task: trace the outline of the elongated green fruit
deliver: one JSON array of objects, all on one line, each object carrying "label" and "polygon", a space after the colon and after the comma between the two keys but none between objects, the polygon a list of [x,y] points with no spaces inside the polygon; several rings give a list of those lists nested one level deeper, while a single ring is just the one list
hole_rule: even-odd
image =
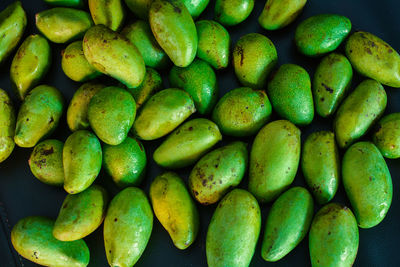
[{"label": "elongated green fruit", "polygon": [[112,30],[115,31],[119,30],[122,25],[125,18],[125,13],[124,8],[122,4],[122,0],[88,0],[88,4],[91,15],[93,20],[96,25],[100,24],[106,26]]},{"label": "elongated green fruit", "polygon": [[249,16],[252,11],[254,7],[254,0],[217,0],[215,3],[214,13],[215,15],[215,20],[219,22],[225,26],[233,26],[238,24],[242,22]]},{"label": "elongated green fruit", "polygon": [[301,12],[307,1],[308,0],[267,0],[263,10],[261,14],[258,19],[259,24],[265,29],[270,30],[275,30],[280,29],[286,26],[295,20]]},{"label": "elongated green fruit", "polygon": [[392,113],[382,118],[379,122],[373,135],[373,142],[378,148],[381,152],[384,157],[392,159],[396,159],[400,157],[400,113]]},{"label": "elongated green fruit", "polygon": [[6,91],[0,88],[0,163],[7,159],[10,155],[15,147],[14,137],[16,121],[15,111],[11,100]]}]

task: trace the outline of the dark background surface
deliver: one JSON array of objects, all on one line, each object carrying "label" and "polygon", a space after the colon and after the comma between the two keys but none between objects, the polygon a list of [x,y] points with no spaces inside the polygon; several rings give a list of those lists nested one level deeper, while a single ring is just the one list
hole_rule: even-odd
[{"label": "dark background surface", "polygon": [[[257,19],[266,1],[256,0],[254,10],[244,23],[227,29],[231,34],[233,45],[242,35],[252,32],[258,32],[264,34],[272,40],[278,50],[279,64],[296,63],[307,69],[312,76],[319,59],[311,59],[301,55],[296,50],[293,43],[294,31],[299,22],[313,15],[323,13],[337,13],[349,17],[353,24],[353,30],[367,30],[388,42],[395,50],[400,51],[400,3],[396,0],[335,0],[331,1],[319,0],[310,0],[297,20],[288,27],[276,32],[267,32],[258,25]],[[9,226],[13,226],[19,219],[33,215],[40,215],[56,218],[60,206],[66,194],[65,190],[43,184],[32,175],[27,162],[32,150],[16,147],[11,156],[4,162],[0,164],[0,201],[4,206],[7,213],[7,219],[3,218],[0,224],[1,228],[6,230],[6,234],[0,233],[0,266],[20,266],[20,260],[13,249],[8,247],[9,243]],[[360,229],[360,244],[355,266],[400,266],[399,240],[400,236],[400,198],[398,193],[400,168],[400,160],[387,160],[393,178],[393,202],[385,221],[371,229]],[[191,247],[184,251],[175,248],[168,235],[155,217],[152,236],[144,253],[136,266],[206,266],[205,238],[209,222],[216,205],[205,207],[198,205],[201,217],[201,226],[198,238]],[[80,85],[67,78],[61,70],[60,51],[67,46],[52,44],[54,58],[51,69],[42,83],[55,86],[62,91],[67,104]],[[308,237],[283,259],[276,263],[264,262],[260,255],[261,237],[250,266],[309,266]],[[90,266],[107,266],[102,235],[102,226],[85,240],[90,248],[91,255]],[[34,14],[49,7],[40,0],[21,0],[28,16],[28,24],[25,36],[38,32],[34,23]],[[146,178],[141,187],[148,193],[150,183],[162,170],[153,162],[151,154],[162,140],[144,143],[149,161]],[[220,89],[220,96],[239,85],[230,66],[227,70],[217,72]],[[21,105],[12,91],[9,77],[9,69],[12,57],[0,68],[0,87],[10,93],[16,106]],[[332,120],[324,120],[316,115],[311,126],[301,128],[303,141],[312,131],[332,129]],[[400,112],[400,89],[385,87],[388,95],[388,105],[385,113]],[[113,184],[110,178],[102,171],[95,182],[105,186],[109,193],[114,195],[119,191]],[[64,115],[56,132],[50,137],[64,141],[70,133]],[[213,19],[214,0],[211,0],[208,7],[199,19]],[[334,201],[349,205],[341,185]],[[265,221],[270,205],[263,205],[261,207],[263,218],[261,236],[262,237]],[[300,169],[293,185],[305,185]],[[190,167],[178,172],[186,181],[191,168]],[[0,10],[4,9],[13,0],[0,0]],[[356,74],[353,83],[353,88],[363,79]],[[247,188],[247,175],[239,187]],[[35,264],[22,259],[24,266],[35,266]],[[232,139],[226,137],[218,146],[225,144]],[[168,89],[168,82],[164,73],[164,86]],[[134,16],[128,12],[128,22]],[[252,139],[245,139],[251,145]],[[4,210],[0,205],[0,214]],[[316,210],[321,208],[316,204]],[[364,139],[370,139],[367,135]]]}]

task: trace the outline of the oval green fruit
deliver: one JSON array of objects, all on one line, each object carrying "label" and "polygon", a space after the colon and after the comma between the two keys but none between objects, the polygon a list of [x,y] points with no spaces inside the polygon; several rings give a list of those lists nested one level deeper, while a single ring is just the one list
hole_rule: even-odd
[{"label": "oval green fruit", "polygon": [[379,122],[377,126],[376,130],[373,134],[373,141],[380,151],[384,157],[391,159],[396,159],[400,157],[400,113],[392,113],[382,118]]},{"label": "oval green fruit", "polygon": [[83,8],[85,5],[86,0],[44,0],[45,3],[54,6],[62,6],[66,7]]},{"label": "oval green fruit", "polygon": [[215,15],[215,20],[226,26],[233,26],[238,24],[242,22],[249,16],[252,11],[254,7],[254,0],[217,0],[215,3],[214,13]]},{"label": "oval green fruit", "polygon": [[118,31],[122,25],[124,21],[125,17],[125,12],[124,7],[122,4],[122,0],[88,0],[88,4],[91,16],[95,24],[97,25],[101,24],[109,28],[114,31]]},{"label": "oval green fruit", "polygon": [[182,1],[188,10],[191,16],[195,19],[203,12],[209,3],[210,0],[182,0]]},{"label": "oval green fruit", "polygon": [[151,3],[154,1],[152,0],[125,0],[126,5],[135,16],[143,20],[148,20],[148,14],[150,9]]},{"label": "oval green fruit", "polygon": [[0,163],[6,160],[11,154],[15,146],[14,137],[16,121],[16,118],[14,109],[13,104],[11,100],[6,91],[0,88]]},{"label": "oval green fruit", "polygon": [[307,1],[308,0],[267,0],[267,1],[261,14],[258,19],[259,24],[266,30],[275,30],[280,29],[286,26],[295,20],[301,12]]}]

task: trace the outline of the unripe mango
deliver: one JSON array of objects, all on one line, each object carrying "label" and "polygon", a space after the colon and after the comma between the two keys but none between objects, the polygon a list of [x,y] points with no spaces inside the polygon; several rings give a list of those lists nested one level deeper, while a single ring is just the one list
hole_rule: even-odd
[{"label": "unripe mango", "polygon": [[233,26],[238,24],[242,22],[249,16],[252,11],[254,7],[254,0],[217,0],[215,4],[214,15],[215,13],[215,20],[226,26]]},{"label": "unripe mango", "polygon": [[143,20],[147,20],[148,18],[148,14],[150,9],[151,3],[154,1],[152,0],[125,0],[126,5],[135,16]]},{"label": "unripe mango", "polygon": [[182,0],[182,1],[188,10],[191,16],[195,19],[203,12],[209,3],[209,0]]},{"label": "unripe mango", "polygon": [[125,16],[124,6],[122,4],[122,0],[88,0],[88,4],[91,16],[95,24],[97,25],[101,24],[109,28],[114,31],[118,31],[124,22]]},{"label": "unripe mango", "polygon": [[266,30],[276,30],[284,27],[294,21],[301,12],[307,1],[308,0],[267,0],[267,1],[261,14],[258,19],[259,24]]},{"label": "unripe mango", "polygon": [[6,91],[0,88],[0,163],[8,158],[12,152],[15,146],[14,138],[16,119],[13,104],[11,100]]},{"label": "unripe mango", "polygon": [[373,135],[373,141],[384,157],[392,159],[400,158],[400,113],[392,113],[382,118],[379,122]]}]

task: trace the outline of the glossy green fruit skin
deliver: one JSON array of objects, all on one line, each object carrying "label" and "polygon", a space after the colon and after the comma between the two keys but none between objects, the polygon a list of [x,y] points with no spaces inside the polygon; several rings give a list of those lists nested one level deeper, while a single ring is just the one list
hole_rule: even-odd
[{"label": "glossy green fruit skin", "polygon": [[54,224],[53,220],[44,217],[36,216],[32,216],[19,220],[17,224],[13,227],[11,234],[11,240],[15,249],[20,255],[29,260],[40,265],[48,266],[67,267],[84,267],[89,264],[90,254],[89,249],[84,240],[78,240],[70,242],[62,242],[53,237],[52,232]]},{"label": "glossy green fruit skin", "polygon": [[346,148],[358,139],[362,137],[381,116],[386,108],[387,102],[387,98],[386,93],[381,84],[373,80],[363,80],[356,88],[343,102],[337,111],[333,126],[335,133],[337,142],[340,148]]},{"label": "glossy green fruit skin", "polygon": [[125,17],[125,12],[124,7],[121,0],[88,0],[88,4],[91,15],[94,22],[97,25],[101,24],[109,28],[114,31],[118,31],[122,25],[124,21]]},{"label": "glossy green fruit skin", "polygon": [[36,14],[36,26],[39,31],[48,39],[52,42],[57,43],[65,43],[79,39],[83,37],[85,33],[93,24],[90,14],[84,11],[71,8],[61,7],[57,7],[55,8],[49,9]]},{"label": "glossy green fruit skin", "polygon": [[85,0],[43,0],[45,3],[54,6],[59,6],[68,7],[81,8],[85,6]]},{"label": "glossy green fruit skin", "polygon": [[209,3],[210,0],[182,0],[182,1],[188,10],[190,14],[193,18],[194,19],[198,18],[200,15],[205,9]]},{"label": "glossy green fruit skin", "polygon": [[197,111],[202,115],[210,113],[217,101],[218,95],[218,86],[216,74],[210,65],[201,59],[195,59],[190,65],[184,68],[173,66],[169,74],[169,78],[170,86],[182,89],[189,93],[193,100]]},{"label": "glossy green fruit skin", "polygon": [[213,204],[220,200],[228,191],[230,188],[238,186],[244,176],[248,166],[248,155],[247,146],[244,142],[236,141],[212,151],[203,156],[195,165],[190,174],[188,183],[193,196],[198,202],[204,205],[208,205]]},{"label": "glossy green fruit skin", "polygon": [[315,132],[309,135],[303,145],[301,161],[301,165],[304,177],[307,184],[314,196],[317,202],[322,205],[333,199],[337,191],[340,179],[340,161],[338,149],[335,139],[334,133],[329,131],[318,131],[320,132]]},{"label": "glossy green fruit skin", "polygon": [[139,259],[146,247],[152,231],[153,223],[153,213],[149,202],[145,194],[141,189],[133,187],[128,187],[116,195],[109,206],[104,223],[104,242],[107,259],[110,266],[133,266]]},{"label": "glossy green fruit skin", "polygon": [[156,163],[162,167],[171,169],[182,168],[193,164],[203,155],[209,151],[216,143],[222,140],[222,136],[216,124],[209,120],[203,118],[199,118],[188,121],[171,133],[159,147],[154,151],[153,158]]},{"label": "glossy green fruit skin", "polygon": [[186,67],[193,61],[196,55],[198,42],[196,28],[193,20],[189,12],[182,1],[183,0],[154,0],[151,5],[149,13],[149,20],[152,31],[156,40],[175,65],[181,67]]},{"label": "glossy green fruit skin", "polygon": [[281,195],[273,204],[269,212],[266,222],[261,251],[262,258],[266,261],[273,262],[280,260],[293,250],[304,238],[307,234],[311,223],[314,211],[314,205],[312,196],[305,188],[299,187],[293,187]]},{"label": "glossy green fruit skin", "polygon": [[286,26],[295,20],[301,12],[307,1],[308,0],[267,0],[267,1],[261,14],[258,19],[259,24],[266,30],[275,30],[280,29]]},{"label": "glossy green fruit skin", "polygon": [[186,187],[184,182],[176,173],[170,172],[166,172],[156,177],[150,187],[150,197],[154,213],[162,225],[168,232],[175,246],[179,249],[183,250],[189,247],[193,243],[197,236],[199,228],[199,216],[197,208]]},{"label": "glossy green fruit skin", "polygon": [[16,119],[14,107],[12,102],[6,91],[0,88],[0,163],[6,160],[11,154],[15,146],[14,138]]},{"label": "glossy green fruit skin", "polygon": [[340,45],[350,32],[352,27],[351,22],[348,18],[340,15],[332,14],[319,14],[311,17],[301,22],[298,26],[295,33],[295,42],[299,51],[305,55],[313,57],[321,55],[333,51]]},{"label": "glossy green fruit skin", "polygon": [[260,129],[263,126],[268,122],[272,112],[272,108],[267,95],[263,90],[256,90],[246,87],[241,87],[230,91],[223,96],[218,102],[213,111],[212,116],[213,121],[217,124],[223,134],[237,137],[250,136],[256,134]]},{"label": "glossy green fruit skin", "polygon": [[38,142],[51,134],[56,128],[63,112],[64,108],[64,101],[60,92],[54,87],[46,85],[40,85],[29,92],[21,106],[18,113],[15,133],[14,140],[17,145],[21,147],[34,147]]},{"label": "glossy green fruit skin", "polygon": [[249,174],[249,190],[261,203],[270,202],[277,198],[280,194],[288,188],[294,179],[299,165],[301,144],[300,137],[300,131],[295,125],[288,121],[284,120],[278,120],[270,123],[263,127],[256,136],[253,143],[250,155]]},{"label": "glossy green fruit skin", "polygon": [[358,142],[350,147],[344,155],[343,160],[342,174],[343,178],[343,184],[347,195],[353,208],[359,227],[364,228],[370,228],[379,224],[385,217],[390,207],[392,200],[393,189],[391,175],[384,159],[377,147],[372,142]]},{"label": "glossy green fruit skin", "polygon": [[373,141],[384,157],[391,159],[396,159],[400,157],[400,113],[392,113],[382,118],[379,122],[373,135]]},{"label": "glossy green fruit skin", "polygon": [[153,140],[166,135],[172,131],[192,114],[196,111],[193,100],[187,92],[179,89],[170,88],[162,90],[151,97],[143,106],[138,114],[133,126],[133,130],[138,137],[143,140]]},{"label": "glossy green fruit skin", "polygon": [[116,146],[113,146],[105,144],[103,146],[103,165],[106,171],[112,178],[119,187],[137,186],[140,184],[144,177],[147,160],[145,150],[142,144],[139,140],[129,137],[127,137],[124,142]]},{"label": "glossy green fruit skin", "polygon": [[277,51],[272,41],[265,36],[258,33],[251,33],[244,36],[242,36],[236,44],[233,50],[233,64],[236,75],[242,85],[256,89],[263,89],[267,82],[267,77],[276,64],[277,62]]},{"label": "glossy green fruit skin", "polygon": [[64,143],[58,140],[52,139],[47,140],[43,141],[36,145],[32,152],[28,162],[31,170],[34,176],[42,182],[49,185],[58,186],[63,186],[64,182],[63,155],[62,155]]},{"label": "glossy green fruit skin", "polygon": [[311,83],[309,75],[305,69],[295,64],[284,64],[276,72],[268,83],[267,92],[268,95],[272,104],[273,109],[282,117],[297,125],[303,126],[311,123],[314,117],[314,109],[313,98],[311,88]]},{"label": "glossy green fruit skin", "polygon": [[17,51],[13,59],[10,70],[10,77],[13,87],[15,88],[20,99],[23,100],[28,92],[40,82],[47,73],[51,63],[51,49],[47,40],[43,37],[39,35],[30,35],[24,41]]},{"label": "glossy green fruit skin", "polygon": [[249,16],[252,11],[254,7],[254,0],[217,0],[215,3],[214,13],[215,15],[215,20],[225,26],[233,26],[238,24],[242,22]]},{"label": "glossy green fruit skin", "polygon": [[325,118],[331,116],[335,111],[347,93],[351,85],[353,74],[352,66],[346,57],[337,53],[331,53],[322,59],[315,72],[312,87],[316,111],[320,116]]},{"label": "glossy green fruit skin", "polygon": [[125,0],[126,5],[135,16],[143,20],[147,20],[148,18],[148,14],[150,9],[151,3],[154,1],[152,0]]},{"label": "glossy green fruit skin", "polygon": [[311,261],[311,265],[314,267],[351,267],[355,260],[357,254],[359,243],[359,233],[356,220],[350,209],[337,203],[330,203],[320,209],[315,216],[311,225],[309,236],[309,246]]},{"label": "glossy green fruit skin", "polygon": [[80,130],[71,134],[67,139],[64,145],[63,154],[63,161],[65,181],[64,182],[64,189],[70,194],[76,194],[81,192],[90,186],[97,177],[100,171],[102,163],[102,151],[100,143],[96,136],[92,133],[86,130]]},{"label": "glossy green fruit skin", "polygon": [[259,206],[256,199],[248,192],[242,189],[234,189],[223,198],[218,205],[212,217],[208,228],[206,240],[206,246],[207,262],[209,267],[219,267],[227,266],[244,267],[249,266],[254,253],[257,241],[259,236],[261,224],[261,214]]}]

